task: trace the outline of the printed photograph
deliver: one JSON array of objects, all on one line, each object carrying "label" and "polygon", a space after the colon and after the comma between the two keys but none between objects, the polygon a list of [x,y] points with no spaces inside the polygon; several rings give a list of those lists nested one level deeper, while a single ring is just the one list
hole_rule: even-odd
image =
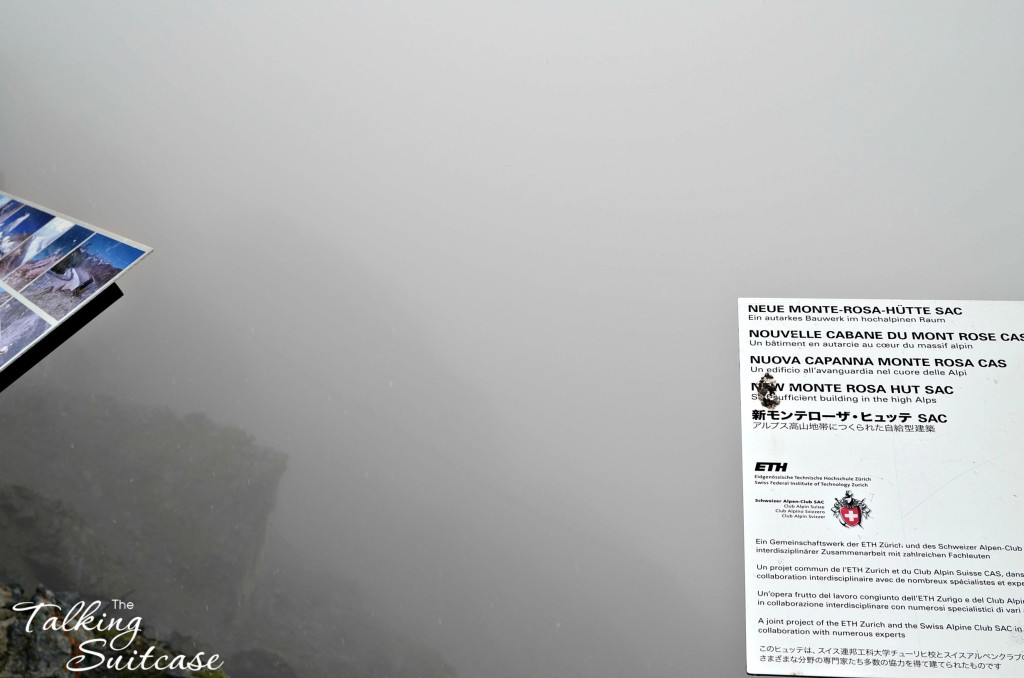
[{"label": "printed photograph", "polygon": [[60,218],[54,218],[25,239],[0,262],[0,278],[5,277],[16,268],[30,259],[36,254],[69,230],[75,224],[68,220]]},{"label": "printed photograph", "polygon": [[28,238],[54,218],[51,214],[29,206],[22,206],[21,208],[11,213],[4,221],[0,222],[0,258],[5,258],[21,246]]},{"label": "printed photograph", "polygon": [[64,219],[56,218],[30,236],[18,249],[0,261],[0,278],[13,289],[20,290],[47,270],[84,242],[94,233],[90,230]]},{"label": "printed photograph", "polygon": [[0,309],[0,370],[12,360],[35,340],[49,329],[48,323],[16,299],[10,298]]},{"label": "printed photograph", "polygon": [[0,223],[2,223],[9,217],[22,208],[23,204],[10,198],[6,195],[0,194]]},{"label": "printed photograph", "polygon": [[22,291],[25,297],[37,305],[56,320],[63,318],[142,256],[142,251],[105,235],[97,234],[55,264]]}]

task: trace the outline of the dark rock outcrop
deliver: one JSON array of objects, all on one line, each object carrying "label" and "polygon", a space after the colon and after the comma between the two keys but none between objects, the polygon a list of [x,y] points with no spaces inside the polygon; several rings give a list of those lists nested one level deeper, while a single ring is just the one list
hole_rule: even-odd
[{"label": "dark rock outcrop", "polygon": [[22,486],[0,485],[0,581],[19,581],[23,587],[35,586],[41,580],[57,590],[75,590],[87,595],[100,593],[123,594],[129,590],[123,563],[107,549],[91,528],[76,514],[59,501],[45,499],[36,492]]},{"label": "dark rock outcrop", "polygon": [[[4,481],[18,484],[0,485],[0,581],[17,582],[24,591],[44,586],[69,592],[65,599],[131,600],[148,631],[141,642],[229,656],[222,673],[240,678],[268,675],[307,678],[454,678],[455,674],[435,651],[381,624],[364,608],[355,586],[335,572],[312,566],[267,528],[287,458],[257,445],[241,430],[215,425],[202,415],[179,416],[167,411],[131,406],[106,397],[26,390],[19,386],[17,399],[7,392],[0,413],[0,457],[4,462]],[[27,634],[17,628],[25,619],[9,608],[19,596],[16,588],[0,587],[0,678],[67,676],[62,668],[80,639],[61,634]]]},{"label": "dark rock outcrop", "polygon": [[[177,416],[168,411],[131,407],[105,397],[84,397],[58,393],[28,394],[19,390],[19,399],[6,397],[0,413],[0,455],[4,460],[6,480],[28,486],[41,495],[58,498],[93,530],[87,539],[122,561],[120,570],[128,589],[153,622],[191,635],[208,636],[227,625],[244,605],[265,544],[267,520],[275,504],[278,483],[287,466],[284,455],[259,447],[242,431],[214,424],[201,415]],[[54,575],[66,576],[43,568],[34,575],[54,588]],[[34,587],[38,581],[21,581],[22,585]]]}]

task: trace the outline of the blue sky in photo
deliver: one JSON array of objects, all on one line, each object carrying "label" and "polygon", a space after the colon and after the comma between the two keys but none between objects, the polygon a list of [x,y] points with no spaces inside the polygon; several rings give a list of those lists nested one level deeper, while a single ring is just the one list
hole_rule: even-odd
[{"label": "blue sky in photo", "polygon": [[86,240],[93,232],[90,230],[79,225],[75,225],[67,231],[33,257],[32,261],[37,261],[50,256],[55,253],[66,254],[78,245]]},{"label": "blue sky in photo", "polygon": [[101,234],[97,234],[81,248],[85,251],[106,261],[118,269],[126,268],[144,253],[140,250]]},{"label": "blue sky in photo", "polygon": [[[16,234],[20,235],[33,233],[54,218],[51,214],[32,207],[25,206],[10,216],[0,227],[0,238]],[[15,223],[19,224],[12,228]]]}]

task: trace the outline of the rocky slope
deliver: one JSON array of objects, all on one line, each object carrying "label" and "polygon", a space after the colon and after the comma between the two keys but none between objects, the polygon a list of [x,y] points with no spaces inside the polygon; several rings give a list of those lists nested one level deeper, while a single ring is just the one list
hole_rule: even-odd
[{"label": "rocky slope", "polygon": [[[274,675],[307,678],[454,678],[454,672],[431,650],[378,623],[362,606],[355,586],[337,574],[312,567],[267,530],[279,483],[286,468],[286,456],[259,446],[242,431],[217,425],[200,415],[178,416],[168,411],[136,407],[106,397],[33,390],[19,384],[0,399],[0,452],[5,472],[0,485],[0,580],[16,585],[0,589],[7,603],[38,586],[71,592],[66,599],[131,600],[146,625],[149,639],[226,655],[225,673],[235,678],[261,678],[274,666]],[[32,662],[72,650],[62,639],[20,635],[9,605],[5,603],[0,628],[7,636],[0,646],[1,677],[66,675]]]}]

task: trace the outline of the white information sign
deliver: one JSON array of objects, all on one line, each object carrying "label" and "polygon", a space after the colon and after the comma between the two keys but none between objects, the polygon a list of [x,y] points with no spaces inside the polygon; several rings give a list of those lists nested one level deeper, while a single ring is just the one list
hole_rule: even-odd
[{"label": "white information sign", "polygon": [[832,676],[1024,676],[1024,310],[1024,303],[965,301],[739,299],[739,311],[747,659],[750,674]]}]

